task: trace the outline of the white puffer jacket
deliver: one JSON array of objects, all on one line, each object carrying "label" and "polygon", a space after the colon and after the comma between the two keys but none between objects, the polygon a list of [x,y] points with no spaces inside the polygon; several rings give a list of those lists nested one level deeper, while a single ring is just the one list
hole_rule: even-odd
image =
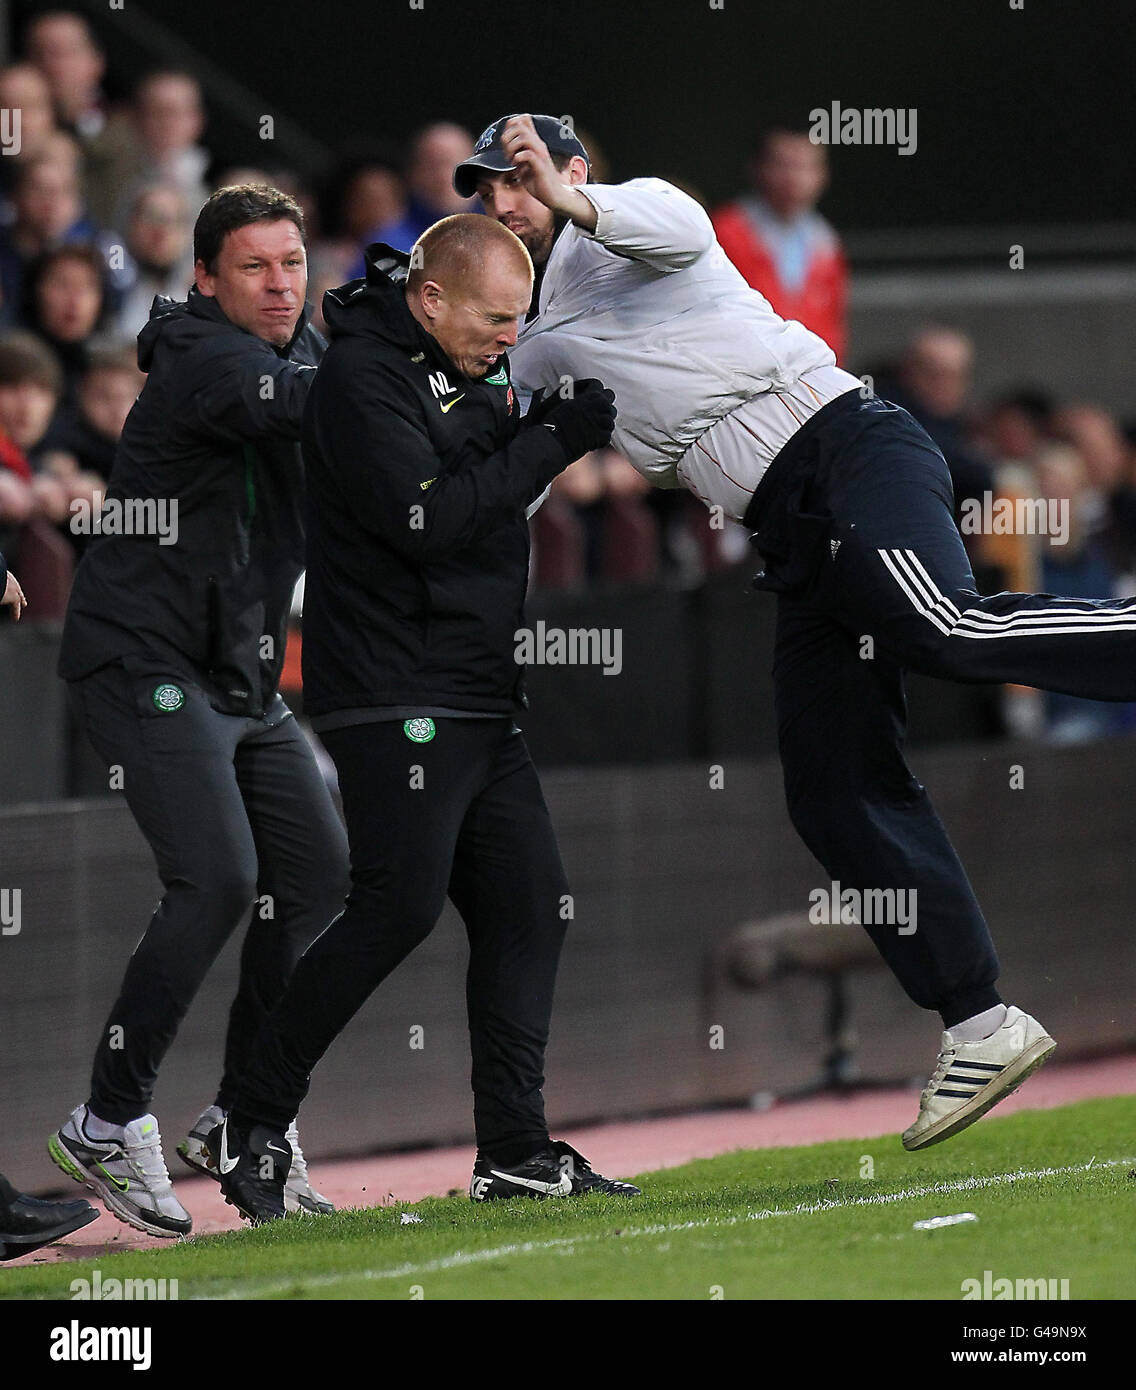
[{"label": "white puffer jacket", "polygon": [[618,415],[613,444],[656,486],[675,487],[674,465],[708,427],[757,394],[790,388],[803,373],[836,362],[834,353],[823,340],[797,322],[781,319],[759,293],[750,288],[719,246],[708,216],[695,200],[663,179],[639,178],[620,185],[578,185],[598,211],[594,234],[570,224],[557,237],[540,287],[539,312],[524,328],[509,355],[514,383],[525,394],[559,389],[564,380],[597,377],[615,392]]}]

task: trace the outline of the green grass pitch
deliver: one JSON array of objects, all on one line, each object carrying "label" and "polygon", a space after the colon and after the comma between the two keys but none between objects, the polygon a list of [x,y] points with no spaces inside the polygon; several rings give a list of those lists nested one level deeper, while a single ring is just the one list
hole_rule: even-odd
[{"label": "green grass pitch", "polygon": [[[160,1250],[0,1271],[0,1298],[69,1299],[75,1278],[177,1279],[179,1300],[196,1299],[959,1299],[966,1279],[1017,1279],[1067,1281],[1070,1299],[1136,1298],[1136,1097],[1120,1097],[984,1120],[953,1140],[914,1156],[902,1151],[898,1135],[793,1148],[736,1152],[641,1176],[643,1198],[590,1198],[576,1202],[515,1200],[474,1206],[464,1197],[341,1212],[331,1217],[296,1217],[259,1229],[202,1237]],[[973,1212],[979,1219],[928,1231],[913,1228],[917,1220]]]}]

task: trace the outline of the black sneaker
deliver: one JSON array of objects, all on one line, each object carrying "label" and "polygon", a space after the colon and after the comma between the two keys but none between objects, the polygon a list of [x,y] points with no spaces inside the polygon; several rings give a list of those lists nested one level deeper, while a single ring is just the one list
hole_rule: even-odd
[{"label": "black sneaker", "polygon": [[563,1141],[551,1141],[549,1145],[521,1164],[511,1168],[495,1163],[491,1158],[477,1157],[470,1186],[470,1199],[477,1202],[521,1196],[532,1198],[563,1197],[594,1192],[627,1197],[641,1195],[641,1189],[628,1183],[603,1177],[593,1171],[589,1162],[579,1152]]},{"label": "black sneaker", "polygon": [[218,1179],[227,1203],[236,1207],[241,1216],[255,1225],[285,1217],[284,1189],[291,1163],[291,1148],[283,1131],[259,1124],[248,1130],[238,1127],[229,1114],[223,1122],[212,1130],[205,1142],[205,1147],[216,1166]]},{"label": "black sneaker", "polygon": [[44,1201],[9,1189],[11,1197],[0,1195],[0,1260],[16,1259],[59,1239],[97,1219],[99,1212],[86,1200]]}]

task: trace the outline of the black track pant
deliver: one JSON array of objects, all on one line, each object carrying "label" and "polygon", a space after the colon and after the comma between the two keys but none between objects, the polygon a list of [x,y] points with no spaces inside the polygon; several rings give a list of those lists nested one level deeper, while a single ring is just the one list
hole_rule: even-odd
[{"label": "black track pant", "polygon": [[284,1126],[309,1090],[310,1073],[330,1044],[379,984],[433,930],[448,894],[464,920],[470,948],[466,990],[472,1057],[475,1126],[479,1149],[491,1153],[539,1146],[548,1139],[541,1088],[556,971],[565,929],[566,880],[542,791],[522,736],[509,719],[437,719],[435,738],[422,744],[410,741],[400,720],[356,725],[322,734],[339,774],[351,854],[351,889],[344,912],[302,957],[287,990],[260,1033],[233,1107],[243,1119]]},{"label": "black track pant", "polygon": [[[101,1119],[124,1124],[148,1111],[159,1065],[204,977],[234,929],[253,906],[242,951],[239,986],[230,1014],[218,1104],[229,1109],[243,1060],[267,1012],[278,999],[299,956],[340,909],[347,879],[347,847],[343,828],[310,746],[279,695],[261,720],[213,710],[201,688],[139,657],[105,667],[70,687],[91,743],[113,774],[154,853],[165,892],[131,960],[97,1047],[89,1105]],[[183,704],[174,695],[154,700],[163,685],[181,691]]]},{"label": "black track pant", "polygon": [[867,929],[912,1000],[940,1012],[947,1027],[997,1003],[998,960],[971,886],[929,799],[904,762],[904,668],[956,681],[1022,684],[1100,700],[1136,699],[1136,600],[1096,601],[1007,593],[980,598],[953,516],[952,482],[941,453],[911,416],[897,406],[853,392],[828,404],[805,424],[773,462],[746,514],[766,566],[754,585],[780,594],[773,680],[787,803],[792,822],[825,871],[844,888],[917,891],[917,928],[911,935],[880,924]]}]

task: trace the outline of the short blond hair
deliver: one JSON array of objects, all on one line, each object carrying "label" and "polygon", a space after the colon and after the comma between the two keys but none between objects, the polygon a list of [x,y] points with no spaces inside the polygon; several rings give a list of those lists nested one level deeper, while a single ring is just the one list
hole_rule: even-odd
[{"label": "short blond hair", "polygon": [[517,270],[526,274],[531,284],[535,275],[528,250],[516,235],[500,223],[485,215],[460,213],[443,218],[424,231],[412,248],[406,288],[414,294],[429,280],[458,291],[472,281],[494,251],[511,259]]}]

